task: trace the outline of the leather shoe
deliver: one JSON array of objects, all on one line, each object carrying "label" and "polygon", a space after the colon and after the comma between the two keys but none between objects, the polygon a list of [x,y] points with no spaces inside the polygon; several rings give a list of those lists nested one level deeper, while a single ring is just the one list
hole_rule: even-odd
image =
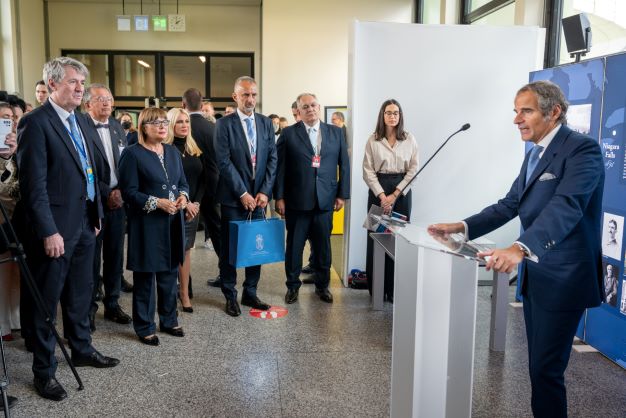
[{"label": "leather shoe", "polygon": [[133,290],[134,286],[124,278],[124,277],[122,274],[121,281],[121,290],[125,293],[131,293]]},{"label": "leather shoe", "polygon": [[220,277],[219,275],[214,279],[209,278],[207,281],[207,285],[209,286],[216,287],[220,288],[222,285],[221,275]]},{"label": "leather shoe", "polygon": [[169,328],[161,326],[160,331],[176,337],[184,337],[184,332],[181,326]]},{"label": "leather shoe", "polygon": [[302,268],[301,272],[304,274],[312,274],[315,272],[311,264],[308,264]]},{"label": "leather shoe", "polygon": [[183,312],[189,313],[193,313],[194,311],[192,306],[187,307],[183,306],[182,309]]},{"label": "leather shoe", "polygon": [[158,346],[160,343],[158,337],[159,336],[154,335],[146,337],[138,336],[139,340],[144,344],[154,346]]},{"label": "leather shoe", "polygon": [[333,303],[333,297],[328,288],[321,289],[317,288],[316,288],[315,292],[319,297],[321,300],[327,303]]},{"label": "leather shoe", "polygon": [[288,289],[286,294],[285,297],[285,301],[287,304],[291,304],[295,303],[298,299],[299,290],[300,289],[297,288],[293,289]]},{"label": "leather shoe", "polygon": [[95,320],[95,313],[97,312],[93,311],[95,312],[89,312],[88,316],[89,318],[89,322],[90,330],[92,333],[96,331]]},{"label": "leather shoe", "polygon": [[132,318],[122,310],[122,309],[119,305],[114,308],[109,310],[105,309],[104,313],[104,317],[109,320],[110,320],[119,324],[129,324],[132,322]]},{"label": "leather shoe", "polygon": [[100,353],[98,351],[94,351],[91,355],[85,356],[72,356],[72,361],[75,367],[86,367],[86,366],[98,368],[107,368],[114,367],[119,364],[119,359],[104,356]]},{"label": "leather shoe", "polygon": [[[7,395],[7,397],[9,409],[11,409],[17,404],[18,400],[16,397],[11,396]],[[4,408],[4,402],[2,397],[0,395],[0,409],[3,410]]]},{"label": "leather shoe", "polygon": [[236,300],[232,299],[227,299],[226,301],[225,312],[229,315],[235,317],[241,315],[241,310]]},{"label": "leather shoe", "polygon": [[61,401],[67,397],[67,393],[64,389],[54,377],[47,379],[42,379],[35,377],[34,380],[34,384],[35,388],[39,395],[44,398],[49,399],[55,401]]},{"label": "leather shoe", "polygon": [[261,301],[257,296],[253,296],[247,295],[244,293],[242,296],[241,303],[242,305],[251,307],[255,309],[264,310],[269,310],[271,306]]}]

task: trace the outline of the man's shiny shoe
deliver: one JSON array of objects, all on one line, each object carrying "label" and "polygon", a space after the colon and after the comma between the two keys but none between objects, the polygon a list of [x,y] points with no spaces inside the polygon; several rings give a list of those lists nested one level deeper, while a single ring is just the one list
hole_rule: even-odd
[{"label": "man's shiny shoe", "polygon": [[160,331],[176,337],[184,337],[184,333],[183,328],[179,326],[170,328],[161,326]]},{"label": "man's shiny shoe", "polygon": [[288,289],[286,294],[285,297],[285,301],[287,304],[291,304],[295,303],[298,299],[299,289],[297,288],[295,289]]},{"label": "man's shiny shoe", "polygon": [[322,289],[316,288],[315,293],[319,296],[320,300],[321,300],[327,303],[333,303],[333,297],[329,290],[326,288]]},{"label": "man's shiny shoe", "polygon": [[301,272],[304,274],[312,274],[315,272],[311,264],[308,264],[302,268]]},{"label": "man's shiny shoe", "polygon": [[105,319],[115,322],[119,324],[129,324],[132,322],[132,318],[122,310],[122,309],[119,305],[114,308],[109,310],[105,308],[104,315]]},{"label": "man's shiny shoe", "polygon": [[214,279],[209,278],[207,281],[207,285],[209,286],[216,287],[220,288],[222,285],[221,275],[220,277],[219,275]]},{"label": "man's shiny shoe", "polygon": [[229,315],[235,317],[241,315],[241,310],[238,303],[235,299],[226,299],[226,301],[225,312]]},{"label": "man's shiny shoe", "polygon": [[61,401],[67,397],[67,393],[64,389],[54,377],[47,379],[42,379],[35,377],[34,380],[34,385],[36,390],[38,394],[44,398],[49,399],[55,401]]},{"label": "man's shiny shoe", "polygon": [[85,356],[72,356],[72,361],[75,367],[84,367],[107,368],[114,367],[119,364],[119,359],[104,356],[100,353],[98,351],[94,351],[91,355]]},{"label": "man's shiny shoe", "polygon": [[[7,397],[9,409],[11,409],[18,403],[18,399],[15,397],[7,395]],[[0,395],[0,410],[4,410],[4,402],[2,397]]]},{"label": "man's shiny shoe", "polygon": [[269,310],[271,306],[261,301],[256,295],[254,296],[246,295],[245,292],[242,296],[241,303],[242,305],[251,307],[255,309],[264,310]]},{"label": "man's shiny shoe", "polygon": [[158,336],[154,335],[150,336],[145,336],[147,337],[138,336],[139,340],[144,344],[152,346],[158,346],[160,343]]},{"label": "man's shiny shoe", "polygon": [[131,293],[133,290],[134,286],[124,278],[124,277],[122,274],[121,281],[121,290],[125,293]]}]

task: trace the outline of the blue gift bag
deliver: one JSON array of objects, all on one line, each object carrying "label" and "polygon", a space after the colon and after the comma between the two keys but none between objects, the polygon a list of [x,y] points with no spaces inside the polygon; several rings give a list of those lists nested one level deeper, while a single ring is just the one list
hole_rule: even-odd
[{"label": "blue gift bag", "polygon": [[234,221],[229,222],[229,231],[230,235],[229,248],[229,263],[237,268],[280,262],[284,261],[285,255],[285,222],[281,219],[271,218],[269,219]]}]

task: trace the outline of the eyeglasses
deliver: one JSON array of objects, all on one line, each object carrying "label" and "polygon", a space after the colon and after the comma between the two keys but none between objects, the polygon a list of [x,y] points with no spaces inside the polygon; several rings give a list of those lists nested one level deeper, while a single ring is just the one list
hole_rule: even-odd
[{"label": "eyeglasses", "polygon": [[401,114],[400,113],[399,111],[386,111],[385,110],[384,115],[389,117],[393,116],[397,117]]},{"label": "eyeglasses", "polygon": [[92,98],[93,101],[100,103],[113,102],[114,98],[109,96],[107,97],[100,96]]},{"label": "eyeglasses", "polygon": [[156,121],[144,122],[145,125],[151,125],[157,127],[166,127],[169,125],[170,121],[168,120],[154,120]]}]

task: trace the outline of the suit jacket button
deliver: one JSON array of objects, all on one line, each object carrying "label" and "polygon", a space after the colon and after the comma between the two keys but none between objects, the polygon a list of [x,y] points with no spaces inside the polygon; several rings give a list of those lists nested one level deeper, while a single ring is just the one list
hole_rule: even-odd
[{"label": "suit jacket button", "polygon": [[172,189],[175,190],[176,190],[176,185],[172,185]]},{"label": "suit jacket button", "polygon": [[165,190],[167,189],[167,186],[166,185],[162,185],[162,189]]}]

